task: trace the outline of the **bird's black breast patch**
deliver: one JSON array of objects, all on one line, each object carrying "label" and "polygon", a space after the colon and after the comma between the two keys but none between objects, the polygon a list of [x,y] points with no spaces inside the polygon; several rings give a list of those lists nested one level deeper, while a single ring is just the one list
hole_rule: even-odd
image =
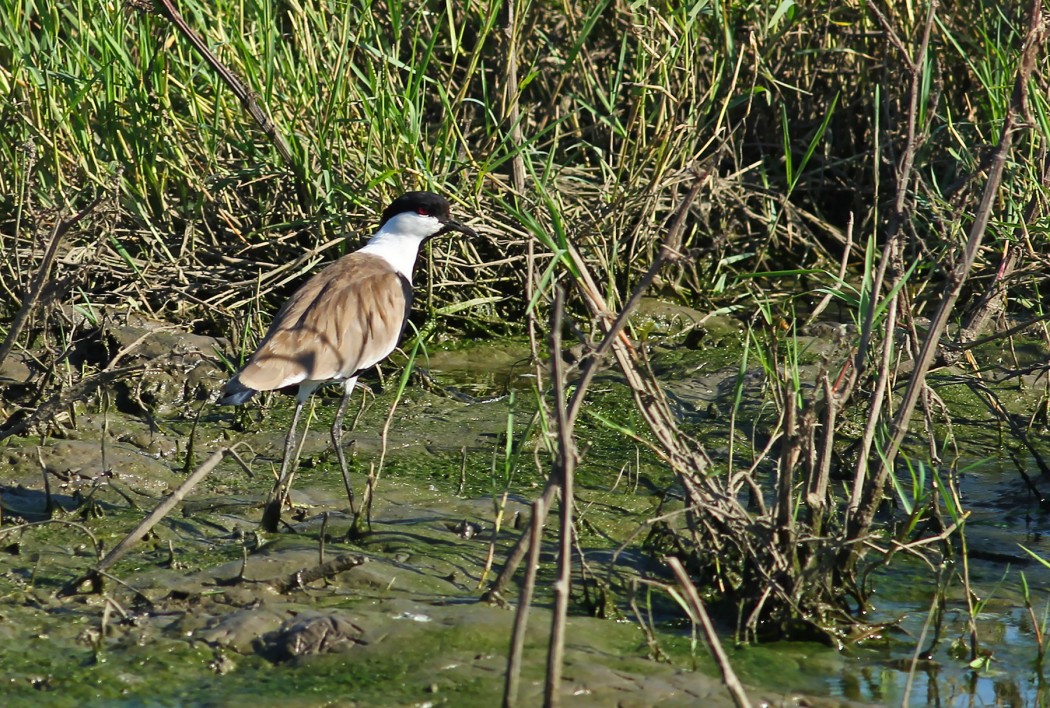
[{"label": "bird's black breast patch", "polygon": [[405,304],[404,316],[400,334],[398,340],[403,335],[404,331],[407,326],[413,300],[413,289],[412,285],[406,276],[402,273],[398,273],[398,277],[402,288]]}]

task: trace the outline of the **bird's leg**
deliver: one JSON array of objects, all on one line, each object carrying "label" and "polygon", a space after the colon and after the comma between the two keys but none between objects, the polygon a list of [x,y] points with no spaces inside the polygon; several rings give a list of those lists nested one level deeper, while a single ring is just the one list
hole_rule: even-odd
[{"label": "bird's leg", "polygon": [[344,381],[344,393],[334,418],[331,430],[331,440],[339,462],[349,502],[351,514],[355,514],[353,489],[350,480],[348,468],[341,442],[343,430],[343,420],[349,401],[352,392],[356,383],[357,376]]},{"label": "bird's leg", "polygon": [[296,431],[298,420],[305,401],[298,399],[286,439],[283,459],[279,478],[268,497],[264,507],[261,525],[266,532],[276,532],[278,527],[282,508],[289,492],[296,465],[292,459],[295,455]]}]

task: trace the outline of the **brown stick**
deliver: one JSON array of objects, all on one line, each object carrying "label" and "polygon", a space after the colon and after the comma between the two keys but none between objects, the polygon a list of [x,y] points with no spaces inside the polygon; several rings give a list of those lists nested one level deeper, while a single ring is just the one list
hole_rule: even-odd
[{"label": "brown stick", "polygon": [[709,649],[722,674],[723,680],[737,707],[744,708],[751,705],[743,688],[733,670],[710,619],[696,589],[678,558],[670,555],[666,560],[674,573],[689,603],[694,615],[693,619],[701,626]]},{"label": "brown stick", "polygon": [[381,445],[378,463],[373,465],[369,473],[359,509],[353,513],[351,525],[347,533],[348,540],[364,534],[365,530],[371,528],[371,511],[378,483],[384,469],[386,455],[388,450],[389,434],[390,428],[404,391],[404,383],[414,367],[415,357],[419,346],[417,342],[417,348],[412,351],[399,385],[399,389],[385,420],[380,439]]},{"label": "brown stick", "polygon": [[[923,35],[914,57],[910,56],[886,18],[873,1],[869,0],[867,6],[883,26],[888,36],[904,57],[908,65],[911,81],[905,145],[897,172],[897,193],[887,232],[887,236],[871,286],[869,306],[862,322],[861,332],[850,375],[838,393],[840,408],[850,399],[857,384],[866,371],[878,298],[882,292],[887,270],[891,264],[898,260],[903,247],[901,229],[905,219],[905,208],[912,178],[915,157],[918,151],[918,141],[916,128],[918,117],[918,104],[923,76],[921,59],[927,52],[934,20],[937,0],[930,0]],[[878,390],[869,407],[869,420],[878,420],[883,396]],[[854,489],[861,487],[868,468],[859,464]],[[896,313],[898,297],[892,283],[890,289],[894,291],[887,306],[887,312]],[[871,446],[868,439],[859,459],[864,466]],[[891,341],[894,332],[888,329],[884,341]],[[854,500],[849,508],[854,508],[858,502]],[[880,378],[887,372],[882,367]]]},{"label": "brown stick", "polygon": [[706,179],[707,174],[699,174],[678,208],[675,219],[668,231],[667,235],[652,263],[638,283],[614,321],[606,330],[602,340],[585,367],[569,404],[568,420],[574,422],[582,405],[586,391],[597,370],[597,366],[608,351],[622,336],[622,331],[658,273],[669,260],[678,256],[686,217]]},{"label": "brown stick", "polygon": [[782,388],[783,407],[783,439],[776,480],[776,534],[780,552],[793,558],[795,549],[793,515],[794,483],[794,472],[800,451],[800,442],[798,436],[797,409],[797,394],[792,376],[785,376]]},{"label": "brown stick", "polygon": [[340,573],[361,565],[368,561],[363,555],[346,553],[311,568],[299,570],[280,580],[273,583],[278,592],[284,594],[303,588],[311,582],[324,578],[332,577]]},{"label": "brown stick", "polygon": [[[663,456],[676,471],[686,471],[690,474],[702,472],[710,463],[703,451],[679,449],[685,439],[673,426],[673,418],[659,387],[648,386],[635,366],[633,347],[623,332],[629,317],[663,265],[677,254],[686,213],[705,182],[706,174],[700,174],[679,207],[675,220],[653,263],[639,282],[631,296],[611,325],[605,327],[603,339],[585,366],[566,411],[569,423],[574,424],[587,390],[597,371],[597,364],[611,348],[627,378],[637,404],[654,430],[659,430]],[[506,588],[517,569],[528,547],[530,531],[526,528],[510,552],[500,573],[482,597],[489,602],[497,599]],[[612,318],[581,257],[573,248],[570,253],[581,273],[581,280],[576,282],[592,315],[603,323]],[[549,479],[542,495],[545,510],[550,508],[557,490],[556,480]],[[530,314],[530,343],[535,344],[533,320]],[[537,365],[537,381],[541,372]],[[534,361],[539,359],[534,350]]]},{"label": "brown stick", "polygon": [[565,401],[565,369],[562,357],[562,346],[561,329],[563,325],[565,292],[559,284],[556,289],[554,304],[551,315],[551,355],[552,377],[557,433],[558,451],[552,476],[560,482],[561,489],[560,526],[560,547],[558,563],[558,575],[554,585],[555,602],[548,648],[547,671],[543,704],[548,707],[558,706],[560,702],[559,690],[561,681],[568,604],[571,592],[571,575],[573,524],[572,516],[574,495],[573,489],[576,452],[572,434],[573,422],[569,419]]},{"label": "brown stick", "polygon": [[21,333],[34,307],[40,296],[57,253],[58,247],[63,236],[98,206],[103,197],[99,195],[86,206],[70,219],[60,221],[54,228],[45,254],[16,315],[0,348],[0,366],[2,366]]},{"label": "brown stick", "polygon": [[212,68],[240,101],[243,107],[252,117],[271,141],[287,165],[294,171],[296,167],[289,146],[264,108],[260,104],[256,95],[229,69],[214,56],[201,38],[186,22],[170,0],[158,0],[163,13],[201,56]]},{"label": "brown stick", "polygon": [[208,474],[227,456],[231,453],[231,448],[224,447],[214,453],[171,494],[167,497],[134,529],[123,539],[86,574],[68,583],[58,591],[57,596],[62,597],[75,594],[84,582],[91,581],[93,592],[101,592],[101,575],[119,560],[161,520]]},{"label": "brown stick", "polygon": [[529,556],[522,591],[517,609],[513,628],[503,700],[503,708],[511,708],[516,704],[520,682],[520,676],[527,623],[539,565],[539,556],[541,546],[543,524],[546,514],[543,498],[534,500],[531,527],[531,542],[529,546]]},{"label": "brown stick", "polygon": [[[1020,245],[1028,236],[1028,224],[1036,222],[1046,189],[1050,182],[1050,160],[1044,153],[1042,173],[1040,183],[1044,190],[1034,190],[1030,199],[1016,228],[1014,238],[1007,240],[1007,245],[995,276],[993,286],[986,290],[972,311],[964,320],[959,332],[958,341],[944,347],[942,353],[947,363],[955,363],[959,356],[958,351],[976,346],[975,340],[1005,311],[1007,303],[1007,285],[1020,262],[1024,251]],[[991,337],[1002,337],[1002,334],[996,334]]]},{"label": "brown stick", "polygon": [[951,272],[937,311],[932,319],[900,406],[891,426],[891,441],[872,481],[866,488],[860,507],[847,523],[847,539],[856,539],[866,532],[882,499],[885,485],[907,431],[913,413],[926,380],[926,375],[937,353],[938,344],[979,251],[1001,181],[1005,165],[1015,133],[1025,127],[1028,82],[1036,66],[1039,52],[1045,42],[1047,33],[1042,14],[1042,0],[1032,0],[1029,10],[1027,32],[1018,67],[1012,98],[1003,126],[999,143],[992,157],[988,179],[972,224],[962,257]]},{"label": "brown stick", "polygon": [[504,120],[507,125],[510,144],[514,154],[511,158],[512,185],[516,197],[522,197],[525,189],[525,172],[524,161],[520,153],[523,140],[520,118],[520,94],[517,69],[518,61],[516,14],[517,9],[515,0],[505,0],[505,26],[504,24],[506,68],[504,92]]},{"label": "brown stick", "polygon": [[817,452],[817,461],[816,468],[806,482],[806,505],[811,533],[818,536],[822,533],[824,522],[824,513],[828,502],[827,491],[833,454],[833,446],[834,436],[829,432],[835,429],[838,413],[838,405],[831,383],[826,374],[821,379],[825,405],[822,428],[825,433],[822,439],[820,448]]},{"label": "brown stick", "polygon": [[[702,447],[679,430],[664,392],[651,375],[643,375],[637,360],[638,354],[621,330],[618,335],[610,338],[612,351],[622,372],[626,379],[637,409],[658,441],[657,454],[673,469],[685,488],[688,504],[699,508],[703,503],[702,495],[697,488],[698,476],[711,466],[711,461]],[[574,261],[580,276],[575,283],[592,315],[599,319],[599,327],[603,325],[612,315],[578,251],[570,246],[568,254]]]},{"label": "brown stick", "polygon": [[[573,262],[578,274],[574,282],[591,314],[605,331],[609,347],[626,379],[637,409],[659,442],[658,454],[676,473],[685,488],[689,505],[700,507],[703,497],[697,489],[697,477],[710,467],[711,461],[701,446],[679,430],[664,392],[651,375],[642,375],[638,353],[621,329],[612,331],[621,321],[625,324],[626,316],[616,317],[613,326],[604,324],[613,316],[580,253],[570,243],[567,255]],[[569,409],[570,420],[579,404],[571,401]],[[670,250],[662,248],[658,257],[669,257]],[[693,197],[699,188],[698,184],[694,184]],[[698,175],[698,183],[702,184],[702,175]],[[673,237],[675,233],[669,233],[668,242]],[[633,295],[629,305],[637,300]],[[680,210],[678,218],[684,218]]]},{"label": "brown stick", "polygon": [[[871,289],[869,307],[866,313],[851,375],[840,393],[838,402],[840,408],[848,401],[862,375],[866,371],[873,324],[887,269],[898,261],[904,245],[901,229],[906,220],[905,209],[913,173],[914,160],[918,150],[917,122],[918,118],[918,103],[924,74],[922,60],[927,53],[938,0],[930,0],[922,38],[913,56],[909,54],[901,39],[897,36],[888,20],[875,3],[869,0],[867,4],[907,63],[911,80],[910,84],[905,143],[897,175],[897,190],[886,241]],[[893,292],[888,303],[878,377],[868,404],[868,415],[857,460],[847,518],[851,518],[861,505],[869,474],[869,460],[876,433],[881,423],[885,397],[890,385],[890,364],[893,352],[900,294],[895,281],[888,288]],[[857,547],[849,544],[845,553],[853,553]],[[903,277],[903,273],[896,272],[896,279]],[[834,431],[824,431],[827,436]]]},{"label": "brown stick", "polygon": [[[511,550],[501,571],[488,590],[483,594],[481,599],[488,602],[500,601],[500,597],[506,589],[530,546],[530,541],[533,533],[532,528],[537,527],[537,520],[534,513],[531,525],[520,536]],[[542,529],[547,511],[551,506],[558,489],[557,481],[549,477],[541,497],[536,501],[542,501],[541,511],[543,515],[538,521],[538,527]]]}]

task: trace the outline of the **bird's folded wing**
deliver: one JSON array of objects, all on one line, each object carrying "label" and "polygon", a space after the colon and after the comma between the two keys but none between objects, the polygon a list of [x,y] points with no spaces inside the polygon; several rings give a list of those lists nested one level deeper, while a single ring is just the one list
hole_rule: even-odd
[{"label": "bird's folded wing", "polygon": [[405,325],[411,304],[411,285],[382,259],[368,254],[351,254],[330,265],[301,287],[289,300],[275,318],[263,342],[238,377],[243,385],[258,390],[271,390],[308,381],[319,382],[349,378],[361,370],[375,365],[394,349]]}]

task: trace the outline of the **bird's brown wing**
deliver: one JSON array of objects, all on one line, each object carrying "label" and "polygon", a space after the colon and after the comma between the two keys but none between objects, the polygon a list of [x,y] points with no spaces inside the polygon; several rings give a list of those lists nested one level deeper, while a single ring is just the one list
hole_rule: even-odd
[{"label": "bird's brown wing", "polygon": [[333,263],[308,281],[293,295],[276,316],[259,348],[237,377],[241,384],[255,390],[270,390],[308,381],[323,381],[348,378],[360,370],[375,365],[393,350],[405,325],[411,304],[411,285],[383,259],[370,254],[353,253]]}]

